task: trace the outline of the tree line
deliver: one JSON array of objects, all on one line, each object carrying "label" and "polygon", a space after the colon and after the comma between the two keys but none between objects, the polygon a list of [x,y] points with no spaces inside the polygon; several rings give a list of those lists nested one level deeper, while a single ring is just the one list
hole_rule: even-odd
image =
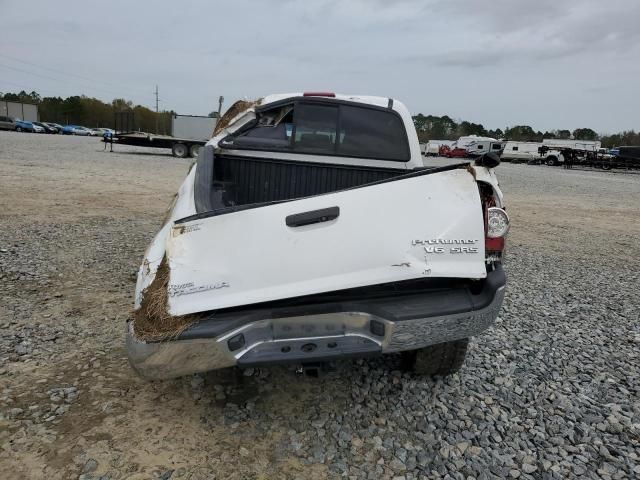
[{"label": "tree line", "polygon": [[[43,97],[34,91],[29,93],[22,91],[18,93],[0,93],[0,99],[28,103],[37,104],[41,121],[65,124],[76,124],[91,128],[98,127],[114,127],[116,112],[133,112],[133,130],[163,134],[171,133],[171,117],[176,113],[172,111],[162,111],[158,113],[142,105],[136,105],[123,98],[116,98],[109,104],[98,99],[85,96],[55,97]],[[609,135],[599,135],[591,128],[579,128],[572,131],[568,130],[536,131],[528,125],[519,125],[503,129],[488,130],[481,124],[464,121],[459,122],[448,116],[425,115],[421,114],[414,115],[413,119],[420,141],[427,141],[431,139],[454,140],[461,136],[476,135],[520,141],[531,141],[540,142],[546,138],[589,140],[600,140],[606,149],[622,145],[640,145],[640,132],[632,130]],[[156,117],[158,128],[156,132]],[[213,111],[210,116],[217,114]]]},{"label": "tree line", "polygon": [[[80,125],[90,128],[102,127],[113,128],[115,123],[115,113],[120,112],[133,112],[133,130],[162,134],[169,134],[171,130],[171,116],[176,113],[172,111],[162,111],[158,113],[142,105],[135,105],[130,101],[123,98],[116,98],[110,103],[106,103],[98,99],[85,96],[71,96],[66,98],[58,97],[43,97],[34,91],[29,93],[22,91],[18,93],[0,93],[0,100],[37,104],[39,113],[40,121],[54,123]],[[158,131],[156,131],[156,118],[157,120]]]},{"label": "tree line", "polygon": [[609,135],[599,135],[591,128],[578,128],[572,131],[568,130],[536,131],[528,125],[519,125],[503,129],[487,130],[483,125],[464,121],[458,122],[447,116],[438,116],[418,114],[413,119],[420,141],[425,142],[431,139],[450,140],[455,140],[461,136],[474,135],[519,141],[542,142],[543,138],[558,139],[600,140],[603,147],[608,148],[624,145],[640,145],[640,132],[632,130]]}]

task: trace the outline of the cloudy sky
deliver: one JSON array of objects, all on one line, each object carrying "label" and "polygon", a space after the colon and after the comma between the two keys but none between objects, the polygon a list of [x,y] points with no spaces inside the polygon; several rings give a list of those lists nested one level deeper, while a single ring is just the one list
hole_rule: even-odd
[{"label": "cloudy sky", "polygon": [[0,0],[0,91],[35,90],[46,96],[90,95],[108,101],[119,95],[150,107],[154,105],[153,90],[158,83],[162,107],[183,114],[206,114],[217,107],[218,95],[224,95],[226,105],[239,98],[255,98],[269,93],[312,90],[391,96],[403,101],[413,113],[445,115],[480,123],[489,129],[527,123],[537,130],[589,127],[603,133],[640,127],[640,0],[300,0],[118,1],[26,1]]}]

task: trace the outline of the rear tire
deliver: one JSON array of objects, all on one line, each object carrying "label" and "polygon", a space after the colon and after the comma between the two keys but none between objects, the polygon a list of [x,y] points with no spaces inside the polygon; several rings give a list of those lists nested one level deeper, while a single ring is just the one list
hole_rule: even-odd
[{"label": "rear tire", "polygon": [[21,127],[17,127],[16,130],[16,132],[22,132],[23,130]]},{"label": "rear tire", "polygon": [[556,166],[558,163],[557,159],[555,156],[551,156],[546,159],[546,164],[549,166]]},{"label": "rear tire", "polygon": [[405,366],[412,370],[416,373],[421,375],[436,376],[444,376],[452,374],[460,370],[465,360],[469,338],[434,345],[421,349],[404,353]]},{"label": "rear tire", "polygon": [[188,155],[189,151],[188,147],[185,144],[181,143],[176,143],[172,145],[172,154],[177,157],[180,158],[184,158]]},{"label": "rear tire", "polygon": [[194,144],[189,147],[189,153],[190,157],[192,157],[197,158],[199,154],[201,147],[202,146],[198,144]]}]

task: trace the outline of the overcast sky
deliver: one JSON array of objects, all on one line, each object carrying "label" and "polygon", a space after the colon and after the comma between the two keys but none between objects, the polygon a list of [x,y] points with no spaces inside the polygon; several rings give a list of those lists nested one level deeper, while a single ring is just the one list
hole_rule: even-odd
[{"label": "overcast sky", "polygon": [[238,98],[255,98],[269,93],[320,90],[394,97],[404,102],[413,113],[444,115],[480,123],[489,129],[527,123],[537,130],[590,127],[601,133],[640,128],[640,0],[349,0],[103,1],[24,1],[0,0],[0,91],[36,90],[45,96],[83,94],[109,101],[119,95],[153,108],[155,84],[160,88],[161,109],[172,109],[182,114],[206,114],[217,108],[218,95],[224,95],[226,106]]}]

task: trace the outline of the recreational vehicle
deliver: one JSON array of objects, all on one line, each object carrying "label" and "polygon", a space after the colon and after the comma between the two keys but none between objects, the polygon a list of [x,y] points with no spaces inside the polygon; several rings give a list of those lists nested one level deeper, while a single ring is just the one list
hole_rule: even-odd
[{"label": "recreational vehicle", "polygon": [[542,143],[534,142],[529,142],[507,141],[501,157],[505,161],[512,161],[515,163],[522,162],[526,162],[540,158],[539,148],[542,147]]},{"label": "recreational vehicle", "polygon": [[474,141],[467,145],[466,149],[467,151],[467,156],[472,157],[476,157],[484,154],[488,152],[492,152],[497,154],[501,156],[505,143],[500,141],[482,140],[477,140],[479,141]]}]

